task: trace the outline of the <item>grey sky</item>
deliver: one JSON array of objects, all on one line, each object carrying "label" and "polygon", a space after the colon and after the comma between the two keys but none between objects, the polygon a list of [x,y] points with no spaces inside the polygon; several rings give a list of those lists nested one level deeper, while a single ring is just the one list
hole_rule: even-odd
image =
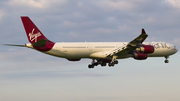
[{"label": "grey sky", "polygon": [[55,42],[95,42],[111,42],[130,41],[139,35],[143,27],[149,36],[146,41],[162,41],[171,43],[175,45],[180,49],[180,27],[180,1],[176,0],[88,0],[90,1],[84,0],[1,0],[0,7],[0,48],[0,96],[0,100],[5,101],[30,101],[34,100],[43,101],[60,101],[58,100],[67,101],[135,101],[150,101],[154,100],[163,101],[167,101],[171,100],[175,101],[179,101],[180,81],[179,76],[179,62],[178,62],[180,54],[178,53],[171,57],[170,58],[170,64],[163,64],[164,58],[149,58],[144,61],[139,61],[132,59],[119,60],[119,64],[113,68],[102,68],[99,66],[92,70],[88,70],[87,66],[92,60],[86,59],[79,62],[70,62],[65,59],[49,56],[27,48],[13,47],[8,47],[3,45],[4,43],[23,44],[28,43],[28,41],[21,21],[20,16],[29,16],[47,38]]}]

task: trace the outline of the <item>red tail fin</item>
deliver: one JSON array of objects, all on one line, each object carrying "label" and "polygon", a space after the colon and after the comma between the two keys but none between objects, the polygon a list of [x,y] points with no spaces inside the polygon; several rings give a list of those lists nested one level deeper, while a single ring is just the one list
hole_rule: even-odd
[{"label": "red tail fin", "polygon": [[21,18],[26,32],[29,42],[33,44],[34,43],[41,39],[47,39],[42,33],[31,20],[29,17],[23,16]]},{"label": "red tail fin", "polygon": [[46,38],[42,33],[31,20],[30,18],[26,16],[22,16],[21,19],[23,23],[28,39],[31,44],[32,44],[35,49],[42,51],[47,51],[51,49],[53,47],[54,43],[54,42],[51,41]]}]

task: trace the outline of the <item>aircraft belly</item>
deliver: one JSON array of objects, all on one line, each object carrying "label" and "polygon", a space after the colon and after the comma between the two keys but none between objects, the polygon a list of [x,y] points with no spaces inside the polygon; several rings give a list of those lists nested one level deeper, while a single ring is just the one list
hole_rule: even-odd
[{"label": "aircraft belly", "polygon": [[81,50],[66,50],[68,51],[64,53],[65,57],[76,58],[88,58],[90,54],[88,51],[84,50],[85,51]]}]

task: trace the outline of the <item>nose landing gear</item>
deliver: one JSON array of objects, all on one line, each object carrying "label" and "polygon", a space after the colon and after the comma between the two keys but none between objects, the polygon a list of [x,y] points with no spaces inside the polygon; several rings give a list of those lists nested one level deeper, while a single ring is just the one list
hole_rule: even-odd
[{"label": "nose landing gear", "polygon": [[167,59],[163,62],[168,63],[169,63],[169,60],[166,60],[170,57],[169,56],[165,56],[165,59]]}]

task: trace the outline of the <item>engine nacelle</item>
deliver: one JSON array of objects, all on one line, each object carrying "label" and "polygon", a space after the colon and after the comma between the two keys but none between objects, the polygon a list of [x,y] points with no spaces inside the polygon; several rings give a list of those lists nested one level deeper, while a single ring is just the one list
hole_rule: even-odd
[{"label": "engine nacelle", "polygon": [[80,61],[82,59],[67,59],[70,61]]},{"label": "engine nacelle", "polygon": [[154,51],[154,47],[151,45],[142,45],[142,46],[136,49],[138,51],[142,53],[148,54],[149,53],[153,53]]},{"label": "engine nacelle", "polygon": [[139,52],[136,52],[132,54],[134,59],[139,60],[143,60],[147,59],[148,55],[147,57],[147,54],[143,54]]}]

